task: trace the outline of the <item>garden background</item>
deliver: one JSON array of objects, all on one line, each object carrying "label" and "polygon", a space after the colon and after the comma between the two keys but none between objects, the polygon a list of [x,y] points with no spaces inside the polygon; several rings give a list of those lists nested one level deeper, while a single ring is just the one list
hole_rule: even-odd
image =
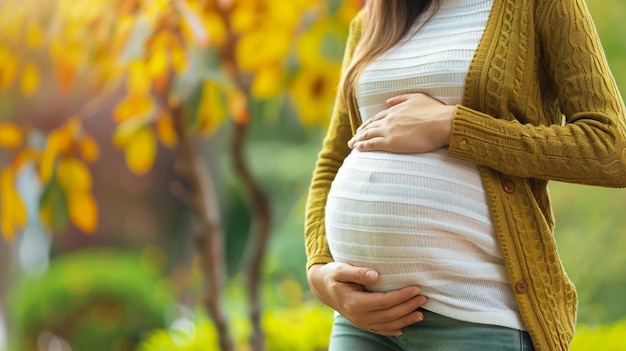
[{"label": "garden background", "polygon": [[[360,0],[50,0],[0,0],[0,281],[0,351],[199,350],[325,350],[333,312],[316,302],[306,288],[303,232],[304,198],[330,112],[349,21],[362,5]],[[560,255],[580,296],[579,326],[572,350],[622,350],[626,340],[626,218],[623,214],[626,190],[551,183]],[[626,5],[622,0],[587,0],[621,93],[626,91],[626,28],[622,18]]]}]

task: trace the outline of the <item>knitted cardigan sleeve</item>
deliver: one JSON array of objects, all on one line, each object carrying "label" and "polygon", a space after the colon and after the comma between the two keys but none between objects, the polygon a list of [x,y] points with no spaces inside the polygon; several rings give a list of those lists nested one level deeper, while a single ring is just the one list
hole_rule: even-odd
[{"label": "knitted cardigan sleeve", "polygon": [[[305,218],[305,245],[307,257],[307,269],[313,264],[330,262],[333,260],[327,244],[325,230],[325,206],[331,184],[337,172],[350,150],[347,144],[352,135],[353,127],[349,115],[349,104],[341,100],[338,93],[328,130],[323,142],[322,150],[319,154],[309,191],[307,200]],[[352,21],[343,59],[342,72],[346,69],[350,62],[352,54],[361,36],[362,29],[363,11],[352,20]]]},{"label": "knitted cardigan sleeve", "polygon": [[[535,86],[533,91],[520,90],[518,95],[511,98],[513,107],[489,106],[500,103],[503,99],[483,97],[481,111],[491,111],[495,114],[482,113],[465,106],[457,106],[450,145],[449,154],[512,176],[614,187],[626,187],[626,128],[624,103],[610,71],[594,25],[583,0],[562,0],[558,1],[538,1],[535,13],[535,33],[525,33],[539,41],[526,47],[509,45],[502,50],[494,46],[489,55],[489,65],[495,66],[498,61],[506,63],[502,76],[513,70],[524,70],[531,67],[530,71],[517,72],[511,86]],[[494,87],[488,90],[495,91],[507,82],[497,80],[501,72],[488,72],[485,80]],[[532,59],[524,57],[532,50],[534,59],[541,61],[536,65],[538,72],[531,72],[534,66],[525,64]],[[564,117],[558,120],[549,117],[556,108]],[[502,42],[508,28],[498,28]],[[532,101],[542,101],[543,106],[532,106]],[[524,115],[529,113],[543,114],[544,116]]]}]

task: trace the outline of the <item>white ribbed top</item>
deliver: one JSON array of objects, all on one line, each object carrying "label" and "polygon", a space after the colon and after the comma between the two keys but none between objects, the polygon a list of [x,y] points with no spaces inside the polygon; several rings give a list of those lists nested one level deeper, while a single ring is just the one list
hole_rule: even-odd
[{"label": "white ribbed top", "polygon": [[[366,287],[372,291],[387,291],[411,285],[419,285],[429,300],[424,308],[440,314],[461,320],[524,329],[507,277],[499,247],[495,238],[483,186],[476,165],[447,156],[446,149],[430,153],[409,155],[378,152],[359,152],[355,150],[346,158],[332,185],[326,208],[326,229],[329,246],[336,261],[377,269],[381,274],[380,283]],[[386,108],[385,100],[402,93],[423,92],[447,104],[462,103],[465,77],[488,18],[494,0],[444,0],[435,15],[422,27],[431,12],[425,13],[417,20],[412,33],[403,41],[381,56],[363,71],[357,90],[357,99],[361,115],[365,120]]]}]

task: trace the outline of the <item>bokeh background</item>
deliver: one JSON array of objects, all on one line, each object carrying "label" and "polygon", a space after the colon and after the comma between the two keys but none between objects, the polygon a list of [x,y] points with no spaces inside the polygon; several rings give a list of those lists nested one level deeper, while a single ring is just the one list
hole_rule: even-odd
[{"label": "bokeh background", "polygon": [[[48,0],[0,0],[0,305],[0,351],[199,350],[325,350],[333,312],[316,302],[306,288],[303,231],[304,203],[309,180],[331,110],[349,21],[363,4],[358,0]],[[580,294],[579,326],[572,350],[623,350],[626,338],[626,218],[623,214],[626,190],[551,183],[560,255]],[[613,72],[622,92],[626,91],[626,2],[619,0],[587,0]]]}]

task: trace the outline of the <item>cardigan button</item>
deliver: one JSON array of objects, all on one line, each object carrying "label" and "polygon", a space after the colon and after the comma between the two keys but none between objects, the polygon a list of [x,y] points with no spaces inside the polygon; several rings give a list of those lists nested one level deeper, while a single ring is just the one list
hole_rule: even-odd
[{"label": "cardigan button", "polygon": [[528,289],[528,285],[525,281],[521,280],[522,281],[517,282],[516,287],[516,291],[519,293],[525,293]]},{"label": "cardigan button", "polygon": [[505,180],[503,183],[503,188],[505,192],[509,193],[513,193],[515,190],[515,184],[510,180]]}]

